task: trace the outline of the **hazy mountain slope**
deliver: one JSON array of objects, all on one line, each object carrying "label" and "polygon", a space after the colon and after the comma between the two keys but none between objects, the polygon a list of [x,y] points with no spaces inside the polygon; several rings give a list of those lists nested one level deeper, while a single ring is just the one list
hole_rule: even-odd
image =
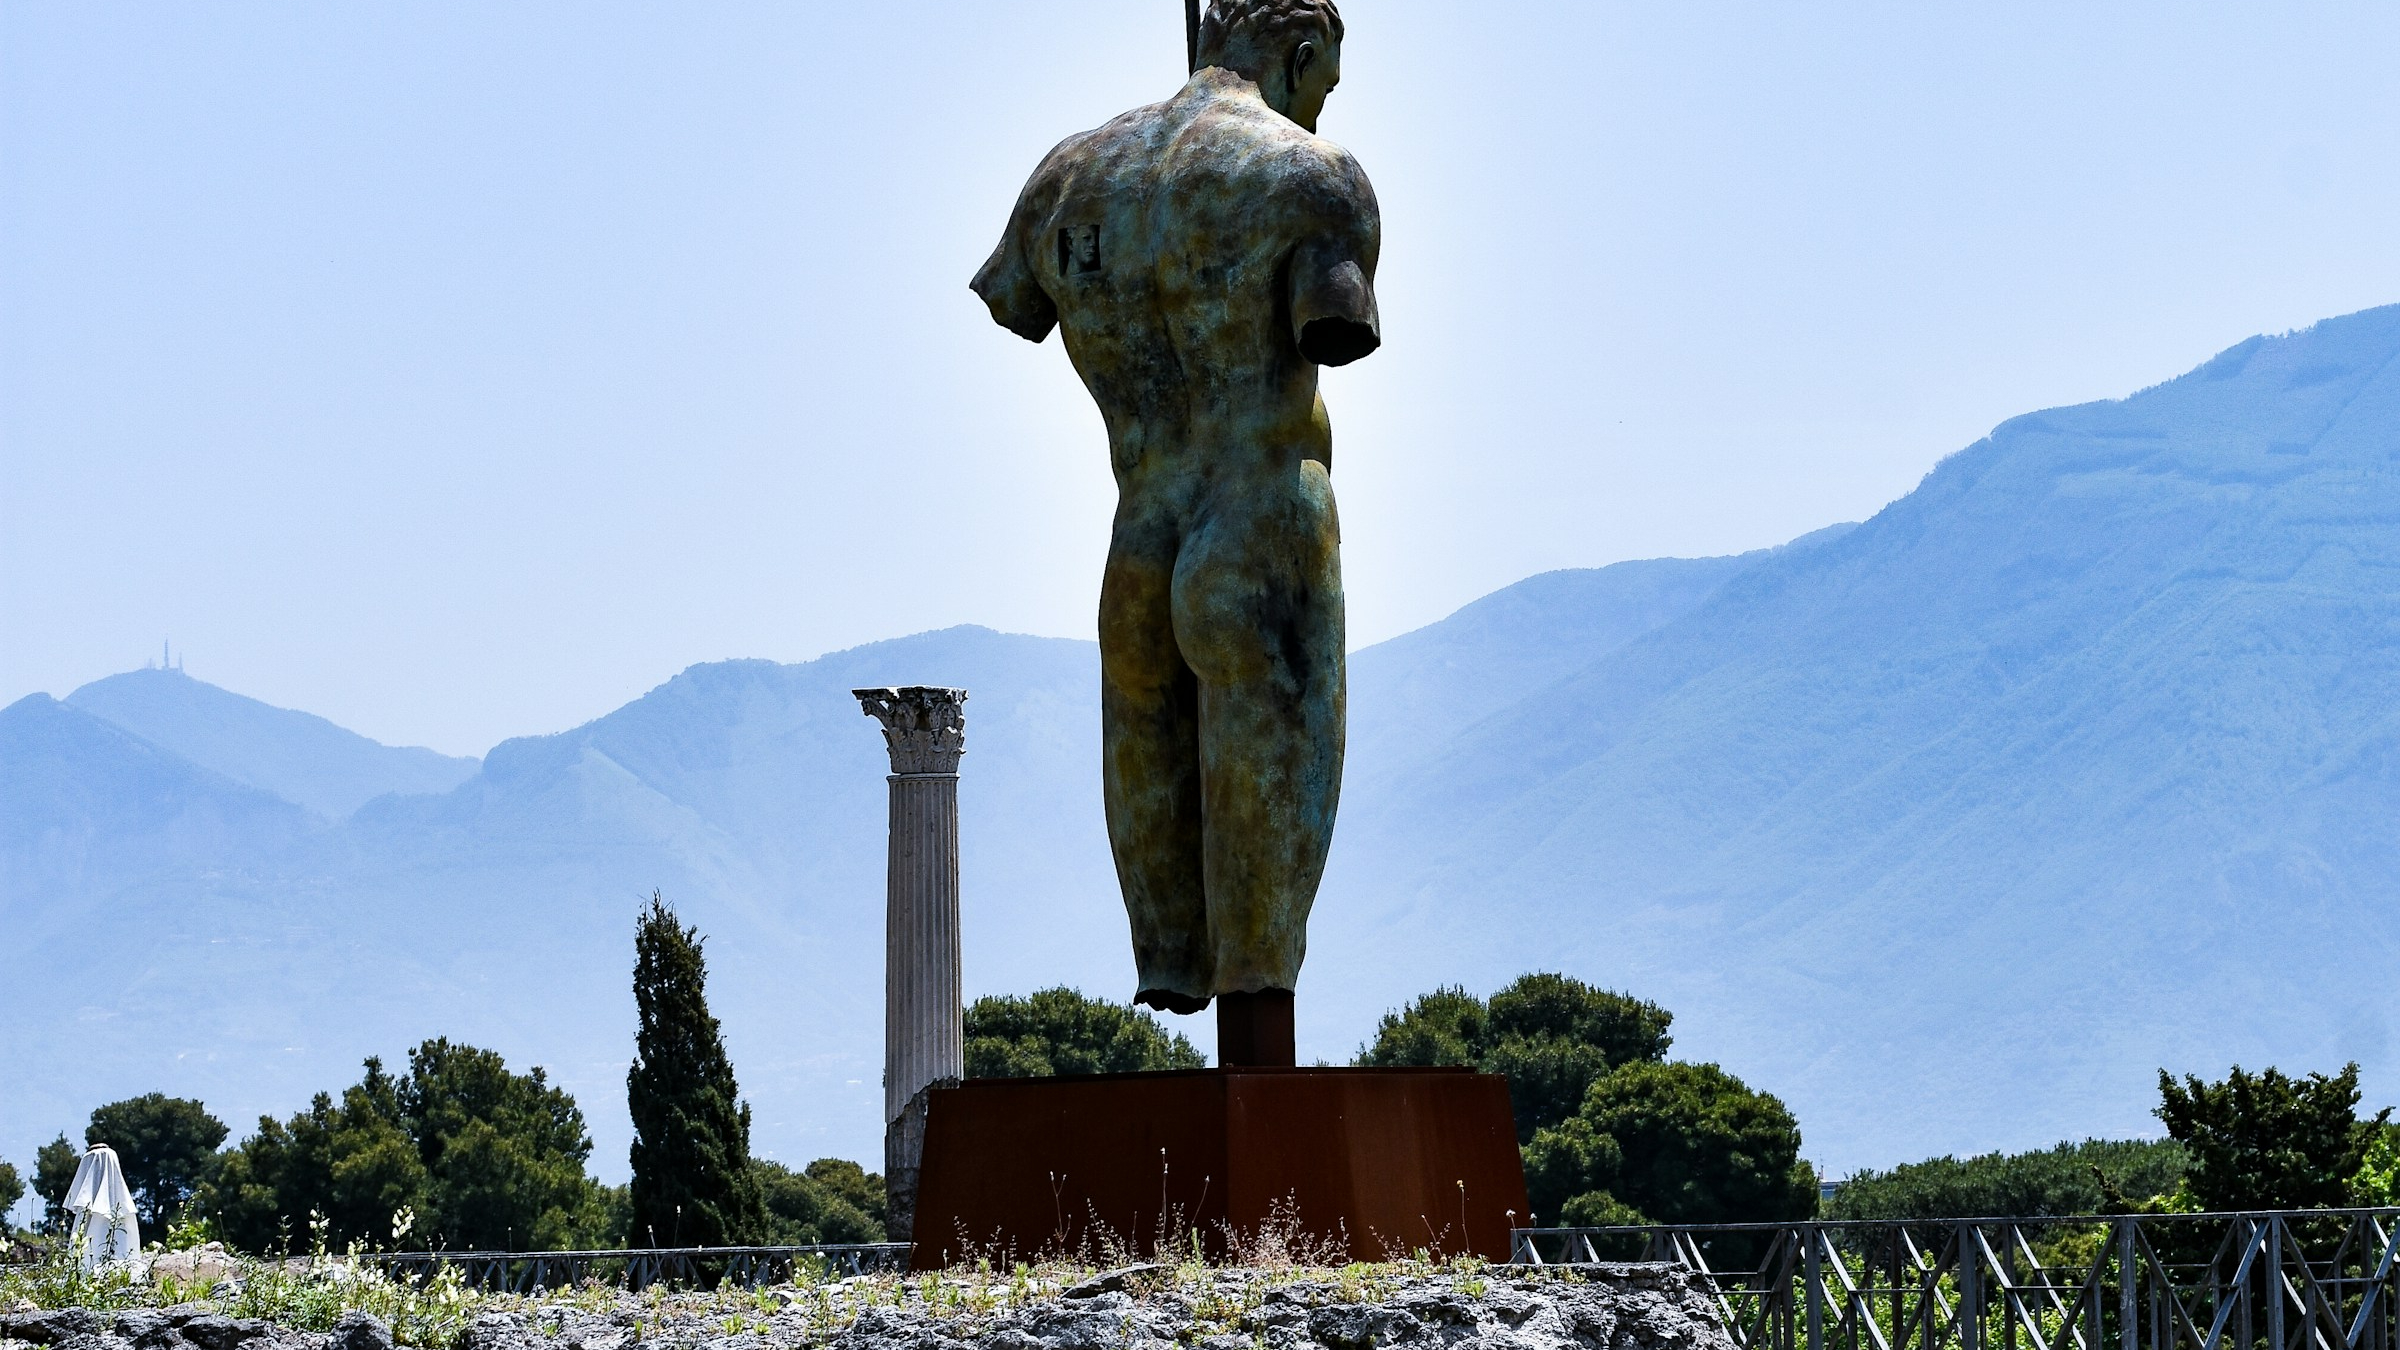
[{"label": "hazy mountain slope", "polygon": [[[258,887],[281,890],[284,860],[320,825],[302,808],[198,766],[47,695],[32,695],[0,710],[0,974],[10,994],[0,1033],[0,1154],[24,1168],[34,1146],[79,1123],[98,1101],[91,1088],[153,1078],[253,1081],[272,1076],[272,1057],[182,1065],[187,1033],[224,1007],[306,978],[304,973],[266,970],[250,985],[188,980],[183,973],[226,966],[219,896]],[[341,1018],[347,1010],[328,1000],[319,1016]],[[106,1062],[123,1072],[92,1072]]]},{"label": "hazy mountain slope", "polygon": [[2400,462],[2400,310],[2386,308],[2235,348],[2189,375],[2126,400],[2021,417],[1940,466],[1917,491],[1837,541],[1768,560],[1734,578],[1688,614],[1489,718],[1397,779],[1353,784],[1334,904],[1354,904],[1367,966],[1417,977],[1472,964],[1487,981],[1535,960],[1559,960],[1667,1000],[1693,1049],[1724,1056],[1793,1099],[1820,1155],[1842,1162],[2142,1127],[2158,1066],[2219,1071],[2232,1059],[2325,1069],[2359,1057],[2385,1101],[2399,1088],[2390,1033],[2400,989],[2400,873],[2389,822],[2400,803]]},{"label": "hazy mountain slope", "polygon": [[41,924],[81,898],[157,869],[193,870],[237,866],[276,855],[310,828],[305,813],[287,802],[224,777],[46,695],[31,695],[0,710],[0,874],[5,874],[8,927]]},{"label": "hazy mountain slope", "polygon": [[1364,777],[1380,777],[1403,761],[1438,752],[1455,735],[1534,689],[1544,688],[1694,609],[1733,576],[1789,549],[1814,547],[1838,538],[1855,526],[1843,523],[1818,530],[1784,545],[1721,558],[1635,560],[1592,569],[1566,569],[1536,575],[1473,602],[1438,622],[1352,654],[1349,666],[1350,719],[1347,768]]},{"label": "hazy mountain slope", "polygon": [[[182,870],[101,888],[92,936],[118,955],[122,982],[34,1008],[5,1062],[39,1090],[0,1096],[0,1140],[20,1153],[106,1097],[155,1088],[198,1094],[243,1127],[261,1110],[287,1111],[354,1072],[357,1059],[436,1034],[464,1036],[554,1068],[592,1115],[604,1171],[623,1166],[622,1077],[632,1034],[627,979],[631,919],[640,898],[658,887],[711,936],[713,994],[759,1117],[760,1146],[802,1158],[833,1150],[871,1158],[878,1148],[885,750],[848,690],[870,684],[945,682],[969,687],[969,746],[961,786],[967,977],[971,994],[1064,982],[1125,997],[1132,974],[1098,798],[1097,654],[1094,645],[960,628],[862,647],[796,666],[740,660],[695,666],[624,708],[570,732],[504,742],[453,792],[370,801],[338,830],[264,832],[242,848],[243,871]],[[1727,567],[1713,560],[1552,575],[1458,618],[1488,634],[1489,665],[1522,671],[1576,663],[1690,603]],[[1458,641],[1402,641],[1364,652],[1356,725],[1371,739],[1430,705],[1379,697],[1375,686],[1434,690],[1476,661]],[[64,945],[30,943],[8,969],[29,972],[66,957]],[[115,742],[158,753],[88,717]],[[40,904],[7,877],[11,903]]]},{"label": "hazy mountain slope", "polygon": [[[113,964],[60,999],[32,1002],[0,1065],[34,1090],[0,1094],[0,1156],[15,1156],[109,1096],[156,1088],[199,1095],[239,1125],[354,1077],[358,1059],[443,1033],[551,1066],[593,1117],[603,1171],[623,1170],[623,1073],[631,1049],[630,938],[638,901],[659,888],[711,937],[712,992],[758,1115],[761,1147],[804,1159],[833,1150],[871,1158],[878,1144],[885,747],[848,690],[866,683],[955,682],[971,689],[968,770],[962,786],[970,980],[976,989],[1019,988],[1032,973],[1107,988],[1119,982],[1124,925],[1107,859],[1097,796],[1096,659],[1092,645],[964,628],[872,645],[793,667],[745,660],[697,666],[617,712],[571,732],[507,742],[451,793],[374,800],[338,829],[258,836],[252,870],[222,876],[201,868],[106,888],[83,904],[89,922],[6,953],[12,976],[59,968],[82,943],[113,953]],[[129,746],[159,754],[106,724],[45,699],[40,702]],[[11,911],[52,905],[6,876]],[[27,763],[28,791],[67,772]]]},{"label": "hazy mountain slope", "polygon": [[1754,557],[1636,560],[1596,569],[1570,569],[1539,574],[1473,602],[1443,620],[1352,654],[1349,669],[1350,726],[1348,748],[1351,763],[1372,766],[1412,756],[1493,710],[1495,693],[1548,684],[1697,605]]},{"label": "hazy mountain slope", "polygon": [[442,755],[428,749],[385,746],[314,715],[277,708],[188,677],[179,670],[147,669],[104,678],[74,691],[64,701],[220,774],[296,802],[332,819],[344,818],[367,800],[389,793],[433,793],[451,790],[475,771],[476,760]]},{"label": "hazy mountain slope", "polygon": [[[1443,981],[1488,988],[1530,967],[1562,968],[1666,1002],[1684,1053],[1718,1060],[1797,1107],[1814,1157],[1834,1167],[2144,1128],[2155,1068],[2365,1063],[2371,1099],[2400,1098],[2400,966],[2400,310],[2379,310],[2239,346],[2187,376],[2127,399],[2011,420],[1867,523],[1743,558],[1635,564],[1537,577],[1353,659],[1351,772],[1299,1004],[1304,1056],[1346,1057],[1382,1010]],[[877,1155],[885,754],[851,686],[951,682],[972,690],[962,798],[969,994],[1063,981],[1123,997],[1131,972],[1098,806],[1097,659],[1092,645],[954,628],[796,664],[702,664],[587,727],[505,743],[451,792],[371,800],[337,828],[46,698],[0,710],[0,913],[12,938],[0,966],[23,989],[103,949],[101,976],[17,1003],[0,1043],[0,1156],[16,1157],[102,1100],[152,1088],[200,1096],[237,1121],[347,1081],[360,1057],[449,1033],[552,1067],[591,1113],[603,1169],[622,1171],[631,916],[655,886],[711,935],[712,992],[770,1152]]]}]

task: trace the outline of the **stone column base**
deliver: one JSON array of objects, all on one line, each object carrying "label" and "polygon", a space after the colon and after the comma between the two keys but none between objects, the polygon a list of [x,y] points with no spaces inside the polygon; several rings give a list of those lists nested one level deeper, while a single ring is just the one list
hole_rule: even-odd
[{"label": "stone column base", "polygon": [[899,1242],[912,1241],[913,1228],[924,1143],[928,1093],[935,1089],[957,1086],[958,1079],[943,1079],[917,1092],[904,1106],[900,1115],[887,1124],[885,1144],[886,1240]]}]

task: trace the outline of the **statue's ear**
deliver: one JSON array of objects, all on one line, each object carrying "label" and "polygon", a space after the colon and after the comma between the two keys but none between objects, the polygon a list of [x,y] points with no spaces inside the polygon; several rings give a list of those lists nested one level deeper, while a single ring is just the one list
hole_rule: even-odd
[{"label": "statue's ear", "polygon": [[1297,91],[1305,74],[1318,57],[1317,44],[1312,41],[1302,41],[1293,50],[1288,67],[1288,85]]}]

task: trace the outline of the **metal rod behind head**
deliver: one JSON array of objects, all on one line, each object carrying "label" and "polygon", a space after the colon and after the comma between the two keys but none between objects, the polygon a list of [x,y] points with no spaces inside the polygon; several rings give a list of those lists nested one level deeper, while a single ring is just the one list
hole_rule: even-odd
[{"label": "metal rod behind head", "polygon": [[1200,0],[1184,0],[1185,26],[1187,53],[1187,74],[1197,72],[1197,47],[1201,15]]}]

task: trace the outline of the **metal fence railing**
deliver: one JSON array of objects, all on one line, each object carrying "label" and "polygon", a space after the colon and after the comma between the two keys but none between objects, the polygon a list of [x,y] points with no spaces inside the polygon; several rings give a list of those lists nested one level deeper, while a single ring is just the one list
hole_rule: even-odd
[{"label": "metal fence railing", "polygon": [[1541,1266],[1620,1260],[1670,1261],[1700,1275],[1739,1350],[2400,1350],[2400,1209],[2227,1214],[2102,1216],[1515,1230],[1511,1260]]},{"label": "metal fence railing", "polygon": [[455,1269],[468,1287],[495,1292],[527,1293],[572,1287],[590,1281],[638,1289],[658,1284],[755,1286],[792,1280],[797,1276],[841,1276],[907,1268],[911,1246],[905,1242],[792,1246],[699,1247],[538,1252],[448,1251],[368,1254],[362,1258],[398,1278],[428,1279],[445,1267]]}]

